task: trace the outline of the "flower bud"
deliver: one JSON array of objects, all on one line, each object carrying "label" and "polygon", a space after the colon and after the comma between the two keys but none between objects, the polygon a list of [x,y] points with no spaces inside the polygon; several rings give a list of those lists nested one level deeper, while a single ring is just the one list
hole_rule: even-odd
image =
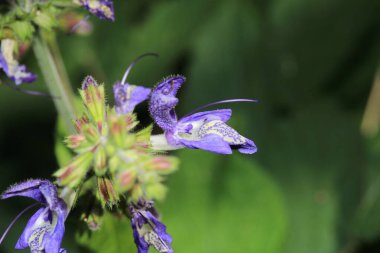
[{"label": "flower bud", "polygon": [[95,159],[94,170],[97,176],[103,176],[107,171],[107,155],[105,150],[103,147],[99,147],[96,151],[94,155],[95,155]]},{"label": "flower bud", "polygon": [[83,116],[84,117],[79,118],[74,121],[74,126],[77,132],[81,132],[83,126],[88,124],[89,123],[89,119],[87,117]]},{"label": "flower bud", "polygon": [[94,78],[88,75],[82,83],[82,90],[79,91],[86,107],[90,115],[95,122],[99,130],[101,130],[103,126],[106,112],[105,109],[105,100],[104,85],[98,85]]},{"label": "flower bud", "polygon": [[116,178],[116,185],[118,192],[125,192],[131,189],[133,185],[134,185],[136,180],[137,172],[134,170],[128,169],[130,170],[126,170],[119,173]]},{"label": "flower bud", "polygon": [[98,142],[100,135],[99,137],[99,133],[96,128],[92,125],[84,125],[82,128],[82,132],[87,140],[91,143],[93,143],[93,144]]},{"label": "flower bud", "polygon": [[85,176],[92,162],[93,158],[93,154],[90,152],[86,152],[74,158],[71,163],[55,172],[54,174],[58,179],[59,183],[64,186],[68,186],[69,187],[74,188],[79,185],[79,184]]},{"label": "flower bud", "polygon": [[110,133],[112,134],[112,137],[115,143],[118,147],[122,147],[124,146],[124,142],[126,138],[127,133],[126,128],[127,123],[124,119],[124,117],[116,115],[117,114],[111,114],[113,115],[109,115],[109,121],[108,119]]},{"label": "flower bud", "polygon": [[66,141],[67,146],[72,149],[77,149],[84,145],[86,143],[86,139],[84,135],[78,134],[74,135],[71,135],[67,137],[65,141]]},{"label": "flower bud", "polygon": [[173,172],[177,169],[179,164],[179,160],[175,157],[163,156],[154,156],[147,164],[147,168],[154,170],[161,174],[168,174]]},{"label": "flower bud", "polygon": [[99,177],[98,180],[98,191],[100,200],[103,206],[107,205],[110,207],[116,205],[119,200],[119,196],[118,195],[114,189],[112,182],[110,179],[103,177]]}]

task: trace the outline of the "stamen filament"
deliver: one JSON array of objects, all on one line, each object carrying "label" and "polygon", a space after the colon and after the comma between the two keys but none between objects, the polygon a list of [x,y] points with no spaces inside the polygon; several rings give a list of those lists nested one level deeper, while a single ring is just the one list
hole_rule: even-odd
[{"label": "stamen filament", "polygon": [[207,104],[199,107],[195,109],[188,113],[184,116],[182,117],[185,117],[195,113],[196,112],[202,109],[215,105],[219,104],[232,103],[244,102],[257,103],[258,101],[259,100],[249,99],[230,99],[228,100],[223,100],[210,103]]},{"label": "stamen filament", "polygon": [[38,203],[34,203],[36,204],[33,204],[29,206],[22,211],[15,217],[6,230],[0,239],[0,244],[2,243],[5,237],[8,233],[17,220],[26,212],[32,208],[40,204]]},{"label": "stamen filament", "polygon": [[131,70],[134,66],[137,63],[143,58],[147,56],[153,56],[158,57],[160,56],[156,53],[147,53],[143,54],[136,58],[128,67],[125,72],[124,76],[123,76],[121,84],[124,85],[126,82],[128,76]]}]

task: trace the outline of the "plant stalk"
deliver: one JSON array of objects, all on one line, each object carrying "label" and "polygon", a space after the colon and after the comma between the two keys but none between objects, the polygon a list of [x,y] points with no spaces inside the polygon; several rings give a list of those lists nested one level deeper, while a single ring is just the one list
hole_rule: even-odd
[{"label": "plant stalk", "polygon": [[39,66],[41,70],[50,94],[54,97],[54,103],[59,115],[64,121],[66,130],[70,133],[74,132],[72,121],[75,117],[75,109],[73,92],[68,80],[56,42],[55,37],[49,37],[49,41],[44,34],[39,34],[34,40],[33,47]]}]

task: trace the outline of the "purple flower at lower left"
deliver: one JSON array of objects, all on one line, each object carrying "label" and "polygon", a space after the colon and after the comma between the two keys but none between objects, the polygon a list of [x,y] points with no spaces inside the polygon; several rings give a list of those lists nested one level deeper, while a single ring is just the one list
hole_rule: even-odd
[{"label": "purple flower at lower left", "polygon": [[34,199],[42,205],[37,211],[29,220],[14,249],[24,249],[29,247],[32,253],[64,253],[67,251],[61,248],[61,244],[65,230],[65,226],[64,223],[68,214],[66,203],[59,197],[56,186],[49,181],[36,179],[37,180],[29,180],[12,186],[1,195],[1,199],[5,199],[17,196],[21,196]]}]

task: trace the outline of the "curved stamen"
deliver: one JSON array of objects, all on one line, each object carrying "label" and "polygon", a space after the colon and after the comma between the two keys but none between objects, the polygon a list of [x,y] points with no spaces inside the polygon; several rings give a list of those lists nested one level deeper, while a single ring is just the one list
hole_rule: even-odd
[{"label": "curved stamen", "polygon": [[0,239],[0,244],[1,244],[5,237],[7,235],[11,228],[20,217],[26,212],[32,208],[40,204],[38,203],[34,203],[36,204],[33,204],[29,206],[22,211],[15,217],[6,230]]},{"label": "curved stamen", "polygon": [[90,16],[88,15],[86,15],[83,19],[76,23],[71,29],[69,33],[69,35],[73,34],[80,26],[85,24],[85,22],[87,22]]},{"label": "curved stamen", "polygon": [[253,103],[257,103],[258,101],[259,100],[249,99],[231,99],[229,100],[223,100],[210,103],[197,108],[188,113],[184,116],[183,117],[189,116],[190,115],[202,109],[215,105],[220,104],[231,103],[248,102]]},{"label": "curved stamen", "polygon": [[12,89],[13,90],[29,95],[36,96],[41,96],[50,98],[54,99],[58,99],[61,97],[55,96],[53,96],[47,93],[36,91],[29,90],[18,88],[20,87],[16,87],[6,82],[0,82],[1,85],[1,83],[3,84],[7,87]]},{"label": "curved stamen", "polygon": [[123,76],[121,84],[124,85],[126,82],[127,78],[129,74],[129,73],[136,63],[137,63],[143,58],[147,56],[153,56],[158,57],[160,56],[156,53],[146,53],[144,54],[143,54],[138,57],[130,64],[125,72],[124,76]]}]

